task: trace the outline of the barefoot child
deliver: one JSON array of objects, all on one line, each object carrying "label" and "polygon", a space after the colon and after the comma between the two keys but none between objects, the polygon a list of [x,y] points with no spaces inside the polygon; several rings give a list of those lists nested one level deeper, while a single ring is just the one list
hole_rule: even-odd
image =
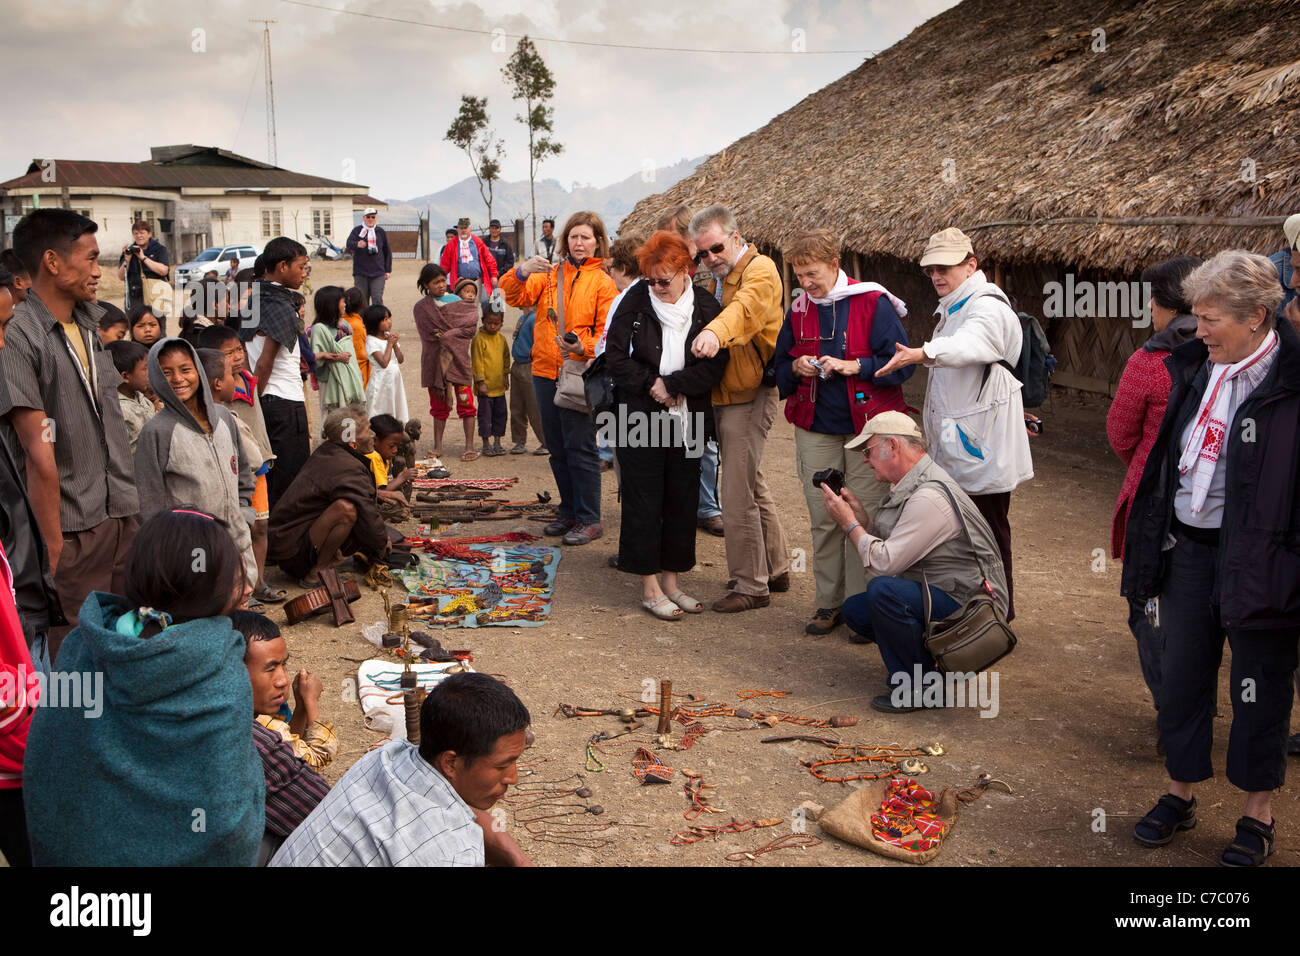
[{"label": "barefoot child", "polygon": [[504,318],[503,313],[494,310],[490,302],[484,306],[482,329],[474,337],[471,350],[473,373],[478,400],[478,430],[483,443],[482,452],[485,456],[499,456],[507,453],[501,445],[507,422],[507,407],[506,392],[509,386],[510,348],[505,338],[500,332]]},{"label": "barefoot child", "polygon": [[[170,508],[199,506],[228,532],[241,556],[249,594],[258,576],[249,527],[252,522],[251,497],[254,484],[249,463],[244,454],[233,415],[213,400],[197,350],[183,339],[163,339],[149,351],[150,382],[165,406],[142,428],[135,455],[135,472],[140,501],[140,518],[144,522],[157,513]],[[219,361],[226,362],[224,354],[214,352]]]},{"label": "barefoot child", "polygon": [[317,363],[316,373],[320,388],[322,418],[331,409],[365,401],[365,392],[351,340],[339,341],[339,326],[344,313],[344,290],[338,286],[324,286],[317,290],[314,297],[315,319],[310,336],[310,344]]},{"label": "barefoot child", "polygon": [[346,290],[344,296],[344,320],[352,332],[352,343],[362,377],[363,387],[368,388],[372,370],[370,364],[366,342],[367,334],[362,314],[365,306],[365,295],[355,286]]},{"label": "barefoot child", "polygon": [[366,390],[367,409],[372,416],[382,414],[390,415],[404,423],[409,417],[406,395],[401,373],[401,364],[404,360],[397,333],[392,331],[391,313],[384,305],[373,305],[365,309],[362,317],[366,331],[366,351],[370,360],[371,378]]},{"label": "barefoot child", "polygon": [[465,451],[461,461],[472,461],[480,456],[474,448],[474,421],[477,414],[472,386],[470,345],[478,326],[480,313],[476,302],[457,299],[448,303],[441,302],[434,290],[441,285],[445,287],[445,275],[439,266],[427,264],[422,270],[417,284],[424,296],[414,307],[414,319],[421,344],[421,385],[428,390],[431,416],[434,421],[434,457],[441,460],[443,435],[453,407],[462,422],[465,438]]},{"label": "barefoot child", "polygon": [[139,435],[143,427],[154,416],[159,406],[152,400],[148,374],[148,349],[139,343],[128,340],[110,342],[107,347],[113,357],[114,365],[122,380],[117,387],[120,405],[126,426],[132,454],[135,452]]},{"label": "barefoot child", "polygon": [[389,414],[379,414],[370,419],[372,430],[375,434],[374,451],[367,455],[376,484],[380,510],[386,521],[397,523],[408,519],[407,499],[399,490],[409,483],[414,476],[410,468],[404,467],[397,474],[391,474],[390,469],[399,448],[405,438],[405,434],[402,423]]},{"label": "barefoot child", "polygon": [[[264,571],[267,551],[269,510],[269,473],[273,467],[276,457],[271,445],[257,392],[258,379],[247,369],[247,352],[234,329],[223,326],[213,326],[202,331],[199,345],[204,349],[216,349],[229,358],[234,376],[233,398],[226,405],[236,418],[242,438],[246,434],[254,444],[257,453],[249,455],[255,481],[251,502],[255,518],[251,530],[252,544],[258,572],[253,598],[260,602],[279,603],[286,599],[288,593],[282,588],[272,587],[265,582]],[[258,459],[263,463],[260,468],[252,466]]]}]

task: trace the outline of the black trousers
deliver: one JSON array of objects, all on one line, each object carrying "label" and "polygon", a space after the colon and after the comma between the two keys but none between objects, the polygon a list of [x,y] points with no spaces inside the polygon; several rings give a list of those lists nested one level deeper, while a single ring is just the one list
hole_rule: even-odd
[{"label": "black trousers", "polygon": [[688,458],[683,447],[652,448],[619,446],[616,450],[621,472],[622,515],[619,544],[619,569],[644,576],[665,571],[684,572],[695,566],[695,547],[700,474],[700,458]]},{"label": "black trousers", "polygon": [[[1169,554],[1159,600],[1159,634],[1163,648],[1158,720],[1166,748],[1166,764],[1171,780],[1193,783],[1213,777],[1211,757],[1215,696],[1225,634],[1217,606],[1210,601],[1216,578],[1217,547],[1197,543],[1176,531],[1176,544]],[[1292,675],[1297,665],[1297,628],[1253,630],[1226,629],[1232,656],[1229,689],[1233,715],[1228,744],[1227,777],[1233,785],[1246,792],[1273,790],[1284,785],[1286,747],[1293,693]]]},{"label": "black trousers", "polygon": [[310,454],[310,441],[305,403],[264,394],[260,400],[269,440],[276,459],[268,474],[268,494],[269,504],[272,509],[278,499],[287,489]]},{"label": "black trousers", "polygon": [[31,857],[24,808],[22,790],[18,789],[0,789],[0,852],[11,867],[31,867]]},{"label": "black trousers", "polygon": [[1161,676],[1162,672],[1162,644],[1159,636],[1145,613],[1146,601],[1130,597],[1128,600],[1130,609],[1128,621],[1130,630],[1135,638],[1141,671],[1152,698],[1156,711],[1160,709]]},{"label": "black trousers", "polygon": [[1011,532],[1009,521],[1010,492],[969,496],[990,526],[997,544],[1004,567],[1008,596],[1007,622],[1015,618],[1011,541]]}]

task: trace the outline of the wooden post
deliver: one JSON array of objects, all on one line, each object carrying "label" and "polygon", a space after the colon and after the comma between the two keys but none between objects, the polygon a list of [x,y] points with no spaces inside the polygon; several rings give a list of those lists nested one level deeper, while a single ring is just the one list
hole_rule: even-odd
[{"label": "wooden post", "polygon": [[671,732],[672,702],[672,682],[668,680],[660,680],[659,720],[656,733],[661,734],[667,734]]}]

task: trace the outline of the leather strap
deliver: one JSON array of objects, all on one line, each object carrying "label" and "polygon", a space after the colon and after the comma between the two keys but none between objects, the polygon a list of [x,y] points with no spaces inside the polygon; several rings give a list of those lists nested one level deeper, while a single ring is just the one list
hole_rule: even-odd
[{"label": "leather strap", "polygon": [[[928,481],[917,488],[927,485],[936,485],[947,497],[959,522],[964,536],[971,546],[978,568],[983,579],[985,590],[991,592],[988,576],[965,522],[961,510],[958,506],[950,490],[942,482]],[[932,607],[928,581],[923,569],[922,575],[924,626],[924,638],[928,640],[932,632],[931,611]]]},{"label": "leather strap", "polygon": [[564,310],[565,305],[564,300],[564,264],[562,261],[556,268],[557,277],[556,279],[557,303],[556,309],[558,333],[562,338],[565,333]]}]

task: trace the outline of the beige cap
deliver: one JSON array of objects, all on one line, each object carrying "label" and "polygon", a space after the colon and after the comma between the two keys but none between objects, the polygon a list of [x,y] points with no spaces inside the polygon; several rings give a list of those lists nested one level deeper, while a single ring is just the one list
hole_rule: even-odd
[{"label": "beige cap", "polygon": [[960,230],[954,227],[950,227],[930,236],[920,261],[921,268],[932,265],[951,266],[959,264],[973,253],[973,246],[970,239]]},{"label": "beige cap", "polygon": [[1293,249],[1300,249],[1300,212],[1288,217],[1284,222],[1283,227],[1283,231],[1287,241],[1288,248]]},{"label": "beige cap", "polygon": [[377,209],[374,207],[368,207],[363,211],[363,216],[377,215]]},{"label": "beige cap", "polygon": [[872,435],[909,436],[922,439],[922,432],[913,419],[904,413],[895,411],[886,411],[875,415],[866,422],[860,434],[845,444],[845,449],[853,449],[865,443]]}]

